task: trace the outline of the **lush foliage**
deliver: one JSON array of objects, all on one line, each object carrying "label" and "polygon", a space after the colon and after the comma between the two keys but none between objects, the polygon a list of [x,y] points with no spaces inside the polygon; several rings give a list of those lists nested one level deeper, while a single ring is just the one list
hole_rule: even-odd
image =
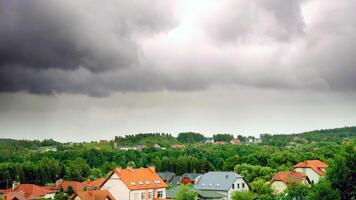
[{"label": "lush foliage", "polygon": [[197,193],[192,189],[192,185],[181,185],[180,184],[179,189],[176,195],[176,200],[195,200],[197,197]]},{"label": "lush foliage", "polygon": [[234,192],[232,198],[234,200],[254,200],[255,197],[253,193],[246,191],[243,191],[239,192]]},{"label": "lush foliage", "polygon": [[[130,150],[121,151],[110,148],[93,148],[86,143],[70,144],[63,144],[52,140],[38,141],[14,140],[0,140],[0,188],[9,187],[13,181],[43,185],[54,182],[59,179],[83,181],[88,178],[93,179],[104,177],[114,168],[118,166],[125,167],[129,165],[136,167],[156,166],[157,171],[172,171],[179,175],[188,172],[204,172],[218,170],[235,171],[243,175],[250,186],[251,191],[247,194],[240,195],[252,196],[257,199],[263,199],[267,200],[275,198],[272,194],[271,189],[266,182],[270,180],[273,174],[279,170],[290,170],[293,164],[307,159],[318,159],[329,162],[326,179],[306,190],[300,187],[290,188],[284,196],[279,198],[297,198],[299,193],[303,191],[303,198],[316,199],[322,199],[322,195],[327,199],[339,198],[343,200],[355,198],[356,184],[355,148],[356,129],[353,127],[340,129],[318,131],[291,135],[264,135],[261,144],[246,143],[250,138],[240,138],[247,144],[235,145],[230,144],[222,145],[204,144],[200,142],[201,135],[195,133],[181,134],[179,140],[168,134],[155,134],[128,136],[116,139],[119,145],[134,145],[143,144],[148,146],[141,151]],[[55,146],[58,151],[54,152],[50,151],[46,152],[39,151],[40,147]],[[169,144],[184,143],[187,147],[180,149],[172,149]],[[150,145],[157,143],[168,148],[164,149],[151,148]],[[214,136],[226,138],[231,139],[232,135]],[[60,193],[57,199],[62,198]],[[113,142],[109,144],[104,144],[113,146]]]},{"label": "lush foliage", "polygon": [[205,139],[204,135],[200,134],[201,133],[187,132],[182,132],[184,133],[179,133],[177,137],[177,140],[183,143],[197,143],[205,141]]},{"label": "lush foliage", "polygon": [[213,135],[214,142],[215,141],[223,141],[230,142],[233,137],[233,135],[229,134],[217,134]]}]

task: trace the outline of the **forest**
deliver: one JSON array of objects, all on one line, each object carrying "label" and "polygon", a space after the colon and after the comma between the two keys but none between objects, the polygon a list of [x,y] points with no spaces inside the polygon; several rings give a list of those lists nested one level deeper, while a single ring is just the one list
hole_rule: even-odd
[{"label": "forest", "polygon": [[[251,188],[251,192],[235,199],[277,199],[272,194],[270,187],[266,184],[277,171],[291,170],[293,165],[304,160],[318,159],[329,163],[326,178],[311,188],[305,188],[299,185],[288,188],[288,195],[283,196],[278,199],[316,199],[321,196],[325,199],[338,199],[347,200],[356,198],[356,127],[345,127],[336,129],[320,130],[296,134],[284,135],[261,134],[261,143],[248,142],[248,137],[238,136],[242,144],[237,145],[229,144],[224,145],[204,144],[206,139],[201,133],[189,132],[181,133],[176,137],[166,133],[139,134],[113,138],[109,143],[110,148],[97,149],[93,144],[90,149],[86,143],[60,143],[51,139],[39,141],[0,139],[0,188],[9,188],[13,181],[43,185],[52,183],[59,179],[80,181],[105,177],[113,169],[118,166],[146,167],[154,165],[157,171],[170,171],[179,175],[187,172],[234,171],[244,176]],[[133,150],[121,151],[111,147],[115,142],[121,145],[147,145],[140,151]],[[217,134],[212,137],[217,140],[229,141],[233,136],[229,134]],[[57,151],[42,152],[38,149],[48,146],[55,146]],[[185,144],[185,148],[177,149],[169,148],[171,144]],[[154,148],[154,143],[166,148],[162,149]]]}]

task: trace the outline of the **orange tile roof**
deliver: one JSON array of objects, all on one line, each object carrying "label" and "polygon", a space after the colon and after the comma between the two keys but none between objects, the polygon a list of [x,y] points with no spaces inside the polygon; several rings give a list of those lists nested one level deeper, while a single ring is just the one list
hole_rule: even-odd
[{"label": "orange tile roof", "polygon": [[20,193],[23,193],[26,199],[32,199],[39,198],[48,194],[54,193],[54,191],[43,187],[32,184],[19,184],[14,190],[10,189],[6,191],[3,191],[5,197],[7,195],[13,196],[16,195],[20,195]]},{"label": "orange tile roof", "polygon": [[[121,179],[127,187],[131,190],[149,189],[160,188],[166,188],[167,184],[163,181],[155,171],[154,167],[151,167],[147,168],[143,168],[135,169],[129,168],[125,169],[117,168],[114,170],[112,174],[114,173],[121,178]],[[107,180],[112,176],[110,174],[110,176]]]},{"label": "orange tile roof", "polygon": [[16,192],[14,191],[12,192],[8,192],[7,194],[3,195],[3,199],[6,200],[26,200],[25,193],[21,191]]},{"label": "orange tile roof", "polygon": [[58,183],[56,183],[56,187],[55,187],[58,191],[61,188],[63,188],[64,191],[67,192],[68,188],[69,187],[71,186],[74,192],[81,191],[85,190],[84,189],[84,185],[82,183],[75,181],[58,181]]},{"label": "orange tile roof", "polygon": [[81,183],[83,184],[83,185],[89,189],[90,188],[98,189],[105,181],[107,179],[103,178],[101,178],[91,181],[92,180],[87,180]]},{"label": "orange tile roof", "polygon": [[287,184],[290,183],[296,183],[301,182],[305,177],[306,179],[308,178],[305,173],[292,171],[280,171],[272,177],[272,182],[275,181],[282,181]]},{"label": "orange tile roof", "polygon": [[328,165],[325,163],[319,160],[308,160],[301,162],[293,166],[295,168],[310,168],[314,171],[321,176],[322,176],[326,173],[320,168],[326,168]]},{"label": "orange tile roof", "polygon": [[90,190],[88,191],[79,191],[74,195],[71,198],[71,200],[74,200],[77,196],[81,198],[79,199],[86,200],[106,200],[107,197],[110,200],[115,200],[115,199],[108,190]]}]

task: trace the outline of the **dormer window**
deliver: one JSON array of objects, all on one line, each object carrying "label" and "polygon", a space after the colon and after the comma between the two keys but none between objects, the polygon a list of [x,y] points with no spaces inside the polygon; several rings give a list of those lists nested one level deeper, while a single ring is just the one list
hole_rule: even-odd
[{"label": "dormer window", "polygon": [[212,184],[210,182],[209,187],[212,187]]},{"label": "dormer window", "polygon": [[145,182],[147,185],[151,183],[150,182],[146,180]]},{"label": "dormer window", "polygon": [[141,185],[144,183],[142,181],[138,181],[138,184]]},{"label": "dormer window", "polygon": [[205,186],[205,183],[202,183],[202,186]]},{"label": "dormer window", "polygon": [[130,182],[130,185],[134,186],[135,184],[135,182]]},{"label": "dormer window", "polygon": [[221,186],[219,185],[221,184],[216,184],[217,187]]}]

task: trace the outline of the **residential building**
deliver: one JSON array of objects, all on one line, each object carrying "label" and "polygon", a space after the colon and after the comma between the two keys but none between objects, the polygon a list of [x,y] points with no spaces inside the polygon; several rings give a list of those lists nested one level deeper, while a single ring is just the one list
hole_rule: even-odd
[{"label": "residential building", "polygon": [[71,200],[116,200],[111,194],[108,190],[91,190],[87,191],[79,191],[73,195],[70,199]]},{"label": "residential building", "polygon": [[173,149],[178,149],[185,148],[185,145],[183,144],[172,144],[171,147]]},{"label": "residential building", "polygon": [[[200,190],[193,188],[191,188],[191,190],[197,193],[197,199],[200,200],[221,200],[226,199],[226,196],[217,192],[213,191],[205,190]],[[175,186],[177,187],[173,187],[167,190],[167,194],[166,198],[169,199],[176,199],[176,195],[179,189],[179,186]]]},{"label": "residential building", "polygon": [[170,183],[175,175],[176,174],[172,172],[168,172],[169,171],[165,172],[157,172],[157,173],[164,182],[168,184]]},{"label": "residential building", "polygon": [[135,169],[127,167],[127,169],[117,168],[113,171],[100,188],[102,190],[109,190],[112,195],[117,199],[124,200],[145,200],[162,199],[166,198],[166,191],[167,185],[160,177],[155,171],[155,168],[153,167]]},{"label": "residential building", "polygon": [[188,183],[194,184],[198,181],[202,174],[200,173],[185,173],[181,176],[180,183],[185,184],[190,184]]},{"label": "residential building", "polygon": [[275,194],[279,194],[283,192],[286,188],[287,190],[288,185],[292,183],[299,183],[307,185],[311,184],[310,183],[310,181],[305,173],[292,171],[280,171],[272,177],[271,183],[271,187],[274,191]]},{"label": "residential building", "polygon": [[326,171],[327,163],[325,163],[319,160],[308,160],[301,162],[293,166],[294,167],[294,171],[298,172],[302,172],[306,174],[311,182],[312,183],[318,183],[321,177],[324,176],[324,175]]},{"label": "residential building", "polygon": [[55,194],[55,191],[39,186],[32,184],[20,184],[15,187],[11,189],[5,190],[1,190],[2,195],[5,200],[16,200],[14,199],[21,200],[27,200],[31,199],[32,200],[44,198],[53,199]]},{"label": "residential building", "polygon": [[100,178],[92,181],[90,180],[83,181],[82,184],[87,190],[95,190],[99,189],[101,185],[105,182],[106,179],[104,178]]},{"label": "residential building", "polygon": [[173,187],[176,186],[180,185],[181,183],[181,176],[175,175],[177,176],[174,176],[170,182],[170,183]]},{"label": "residential building", "polygon": [[209,172],[202,175],[194,186],[195,189],[203,191],[213,191],[223,195],[225,200],[231,200],[232,198],[232,194],[236,191],[246,191],[250,190],[248,185],[244,180],[242,176],[236,173],[232,172]]},{"label": "residential building", "polygon": [[70,188],[71,187],[74,193],[78,192],[79,191],[83,191],[85,186],[80,182],[74,181],[68,181],[58,180],[53,187],[53,189],[57,190],[58,192],[62,187],[64,192],[68,192],[68,188]]},{"label": "residential building", "polygon": [[240,142],[239,138],[232,138],[230,142],[232,144],[239,144]]}]

